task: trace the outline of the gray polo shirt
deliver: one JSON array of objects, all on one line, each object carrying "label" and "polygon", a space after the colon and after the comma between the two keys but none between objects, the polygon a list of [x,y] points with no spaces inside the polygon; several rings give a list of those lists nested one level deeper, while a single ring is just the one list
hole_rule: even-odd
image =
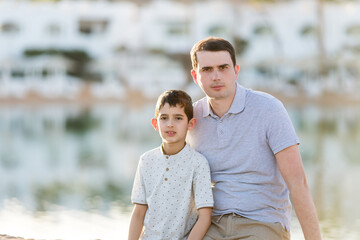
[{"label": "gray polo shirt", "polygon": [[213,185],[214,205],[213,215],[220,215],[234,212],[248,218],[265,222],[280,222],[288,231],[291,217],[291,204],[289,198],[289,191],[276,163],[274,154],[288,147],[299,143],[292,123],[282,103],[271,95],[244,88],[237,83],[236,95],[228,112],[221,119],[213,113],[206,97],[194,103],[194,115],[197,119],[196,128],[188,133],[187,142],[195,149],[206,157],[210,166]]}]

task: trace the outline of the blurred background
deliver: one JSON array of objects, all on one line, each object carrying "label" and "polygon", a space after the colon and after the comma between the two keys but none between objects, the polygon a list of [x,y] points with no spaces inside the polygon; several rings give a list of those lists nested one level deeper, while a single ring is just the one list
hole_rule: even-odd
[{"label": "blurred background", "polygon": [[[195,42],[209,36],[223,37],[233,43],[237,51],[237,59],[240,66],[239,83],[246,87],[270,93],[284,102],[301,141],[300,147],[309,183],[317,209],[324,239],[360,239],[360,195],[359,190],[360,174],[360,0],[204,0],[198,1],[182,0],[135,0],[131,1],[79,0],[34,1],[28,0],[0,0],[0,234],[38,239],[126,239],[132,206],[130,202],[132,183],[139,157],[144,152],[159,145],[161,140],[150,124],[157,96],[166,89],[182,89],[188,91],[195,101],[204,96],[190,77],[191,65],[189,51]],[[298,221],[293,213],[291,239],[303,239]]]}]

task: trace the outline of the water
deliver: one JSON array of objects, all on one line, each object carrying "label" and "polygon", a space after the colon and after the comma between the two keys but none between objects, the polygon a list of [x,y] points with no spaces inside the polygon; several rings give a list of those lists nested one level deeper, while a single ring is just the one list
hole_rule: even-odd
[{"label": "water", "polygon": [[[24,106],[20,105],[0,106],[0,234],[39,239],[126,239],[131,209],[130,193],[139,155],[161,143],[158,134],[150,124],[155,103],[151,102],[140,106],[121,104],[95,105],[88,108],[74,105],[46,105]],[[309,183],[317,209],[324,239],[360,239],[360,194],[357,187],[360,182],[360,113],[357,106],[340,107],[294,106],[287,107],[301,141],[300,147]],[[303,239],[298,221],[294,216],[292,223],[292,239]]]}]

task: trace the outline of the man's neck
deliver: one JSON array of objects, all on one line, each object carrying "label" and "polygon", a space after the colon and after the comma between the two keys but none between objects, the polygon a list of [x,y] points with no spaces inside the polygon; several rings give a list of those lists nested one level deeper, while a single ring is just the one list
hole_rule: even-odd
[{"label": "man's neck", "polygon": [[235,92],[232,98],[222,99],[209,99],[209,103],[212,110],[214,114],[221,118],[223,116],[228,112],[232,104],[235,97]]}]

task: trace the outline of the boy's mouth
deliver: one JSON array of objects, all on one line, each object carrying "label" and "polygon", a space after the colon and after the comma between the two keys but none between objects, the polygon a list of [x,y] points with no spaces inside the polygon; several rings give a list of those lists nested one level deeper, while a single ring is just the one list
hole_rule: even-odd
[{"label": "boy's mouth", "polygon": [[177,133],[174,131],[168,131],[165,133],[169,136],[173,136]]}]

